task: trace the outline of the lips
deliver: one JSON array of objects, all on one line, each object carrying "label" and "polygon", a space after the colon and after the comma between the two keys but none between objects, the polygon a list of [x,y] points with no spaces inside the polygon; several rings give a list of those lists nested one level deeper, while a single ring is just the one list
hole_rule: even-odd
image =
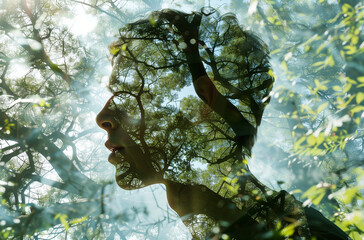
[{"label": "lips", "polygon": [[105,142],[105,146],[112,152],[109,156],[108,161],[116,167],[115,177],[117,182],[119,186],[125,189],[135,189],[131,185],[134,179],[131,163],[126,160],[125,153],[125,148],[120,146],[118,146],[112,143],[109,140]]},{"label": "lips", "polygon": [[137,173],[135,164],[133,162],[129,161],[128,157],[126,153],[126,148],[114,144],[108,140],[105,142],[105,146],[112,152],[109,156],[108,161],[116,167],[116,171],[115,176],[116,181],[119,186],[120,187],[127,190],[139,189],[145,186],[139,175]]},{"label": "lips", "polygon": [[116,174],[117,176],[122,175],[128,171],[129,169],[130,171],[131,166],[130,162],[126,160],[125,151],[125,149],[121,147],[116,147],[109,150],[113,152],[109,155],[108,160],[108,161],[116,167]]},{"label": "lips", "polygon": [[117,150],[124,150],[124,147],[116,145],[112,143],[108,140],[105,142],[105,147],[107,148],[112,152],[116,151]]},{"label": "lips", "polygon": [[109,156],[108,161],[115,166],[121,162],[119,161],[122,161],[124,157],[122,153],[126,152],[125,151],[125,148],[121,146],[118,146],[112,143],[108,140],[105,143],[105,147],[109,149],[111,152],[111,154]]}]

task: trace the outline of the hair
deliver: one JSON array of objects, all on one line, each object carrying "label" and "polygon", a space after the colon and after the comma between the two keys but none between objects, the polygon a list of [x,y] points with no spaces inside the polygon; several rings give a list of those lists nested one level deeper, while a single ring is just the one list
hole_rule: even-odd
[{"label": "hair", "polygon": [[[228,131],[242,151],[249,154],[259,125],[260,125],[264,108],[268,104],[270,99],[269,95],[274,81],[269,62],[269,52],[264,42],[252,33],[244,30],[239,24],[237,19],[232,13],[221,15],[217,10],[210,8],[203,8],[198,12],[186,13],[169,9],[153,12],[146,18],[127,25],[119,30],[120,35],[118,40],[110,45],[110,51],[113,56],[113,64],[116,69],[112,75],[110,83],[120,90],[117,86],[121,84],[131,90],[133,85],[126,75],[131,74],[137,78],[141,78],[145,81],[157,77],[164,83],[158,87],[164,88],[169,84],[170,89],[177,91],[188,85],[196,83],[201,76],[208,77],[213,87],[217,90],[218,96],[213,104],[208,104],[224,123]],[[173,78],[178,78],[178,81],[167,82],[166,78],[170,77],[173,72]],[[205,99],[197,92],[200,98],[207,103]],[[149,83],[159,84],[154,80]],[[129,81],[128,86],[124,85]]]}]

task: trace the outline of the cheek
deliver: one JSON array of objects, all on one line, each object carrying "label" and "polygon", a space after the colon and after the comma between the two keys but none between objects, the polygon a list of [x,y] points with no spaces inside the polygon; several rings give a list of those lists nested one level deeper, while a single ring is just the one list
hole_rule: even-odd
[{"label": "cheek", "polygon": [[141,121],[140,119],[130,118],[127,120],[128,125],[130,125],[132,127],[136,127],[140,126],[141,122]]}]

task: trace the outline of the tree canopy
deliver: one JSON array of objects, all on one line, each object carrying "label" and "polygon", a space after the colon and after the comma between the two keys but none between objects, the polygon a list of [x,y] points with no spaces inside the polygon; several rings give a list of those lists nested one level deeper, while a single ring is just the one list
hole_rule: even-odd
[{"label": "tree canopy", "polygon": [[[107,164],[107,153],[103,148],[102,133],[95,123],[95,115],[102,107],[111,61],[114,67],[110,80],[116,82],[109,87],[118,97],[114,98],[115,103],[122,104],[130,118],[126,123],[135,139],[153,158],[153,168],[170,178],[188,183],[193,182],[207,185],[224,197],[239,197],[240,180],[245,170],[241,164],[232,165],[232,156],[241,150],[245,155],[238,160],[253,167],[257,161],[280,171],[287,169],[290,174],[269,177],[274,188],[290,191],[306,205],[311,205],[320,210],[354,239],[362,239],[364,232],[363,197],[364,173],[363,169],[364,59],[363,29],[364,15],[362,2],[353,0],[331,1],[327,0],[305,1],[268,0],[264,1],[227,1],[222,6],[207,2],[173,1],[49,1],[5,0],[0,3],[0,149],[0,190],[1,194],[0,219],[0,238],[11,239],[67,238],[104,239],[129,239],[136,236],[152,239],[174,238],[158,229],[164,224],[175,220],[176,216],[167,209],[163,218],[137,226],[135,218],[146,218],[148,210],[141,208],[128,209],[126,193],[116,191],[112,174]],[[203,65],[219,92],[233,104],[246,125],[234,125],[233,115],[224,116],[224,106],[212,112],[202,94],[193,96],[185,94],[199,77],[199,73],[192,73],[187,60],[195,57],[185,52],[192,46],[198,47]],[[147,22],[136,21],[147,13],[166,7],[199,11],[204,6],[206,16],[211,14],[209,6],[215,7],[221,12],[231,12],[237,16],[237,21],[230,14],[209,18],[202,17],[199,38],[184,39],[184,34],[177,34],[183,27],[160,20],[160,16],[152,15]],[[282,235],[290,236],[293,232],[289,225],[280,230]],[[256,36],[262,38],[266,44],[248,41]],[[251,146],[257,130],[257,141],[251,151]],[[258,178],[268,167],[255,174]],[[247,32],[239,32],[238,24]],[[181,239],[191,238],[181,233]],[[252,150],[252,160],[247,158]]]}]

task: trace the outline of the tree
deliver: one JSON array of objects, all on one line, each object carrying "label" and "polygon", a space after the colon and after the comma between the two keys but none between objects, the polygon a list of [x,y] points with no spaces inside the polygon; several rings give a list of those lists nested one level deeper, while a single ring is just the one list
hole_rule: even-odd
[{"label": "tree", "polygon": [[[105,159],[105,154],[93,143],[98,143],[100,134],[89,113],[95,112],[95,105],[101,106],[99,80],[108,74],[103,68],[108,64],[105,58],[106,46],[115,40],[114,34],[125,23],[134,21],[136,16],[147,11],[159,9],[170,1],[139,1],[137,11],[131,11],[120,1],[24,1],[4,1],[0,3],[0,39],[1,137],[1,209],[0,229],[3,238],[36,238],[42,234],[104,239],[117,236],[123,239],[132,234],[144,234],[153,237],[153,227],[129,228],[125,213],[107,218],[109,193],[101,194],[111,186],[100,180],[105,171],[97,168]],[[272,1],[232,1],[226,4],[226,10],[239,15],[239,22],[263,38],[271,52],[271,61],[276,79],[271,101],[263,118],[254,149],[264,149],[253,153],[255,159],[264,159],[281,169],[289,167],[293,173],[292,182],[287,182],[285,187],[295,191],[308,204],[312,203],[355,239],[359,239],[363,232],[362,196],[363,162],[362,156],[363,66],[362,6],[360,1],[313,1],[309,2],[276,0]],[[165,159],[169,159],[179,150],[191,158],[199,153],[202,162],[194,165],[182,157],[178,163],[166,165],[171,178],[180,178],[187,182],[192,178],[201,183],[210,182],[215,191],[230,193],[239,186],[233,176],[226,178],[226,172],[215,178],[210,178],[211,173],[219,173],[226,166],[220,167],[213,163],[219,160],[218,153],[226,157],[235,152],[225,152],[226,147],[218,139],[206,138],[203,146],[189,140],[190,149],[167,143],[169,150]],[[208,110],[197,98],[185,98],[175,108],[164,106],[165,99],[156,97],[153,102],[160,101],[156,113],[145,117],[150,123],[157,120],[171,124],[171,129],[156,126],[156,131],[160,133],[152,141],[159,144],[166,141],[165,133],[169,133],[175,142],[181,139],[204,138],[196,129],[190,129],[188,135],[183,133],[187,120],[205,125],[204,131],[226,138],[233,136],[233,132],[224,135],[227,126],[206,117]],[[72,19],[81,8],[99,21],[87,38],[78,35],[59,19]],[[175,75],[185,79],[187,67],[182,64],[163,78],[159,90],[167,98],[174,99],[162,89],[182,89],[187,83],[168,81],[170,76]],[[160,64],[173,63],[185,60],[177,47],[175,59],[161,59]],[[164,120],[157,111],[175,113],[180,108],[187,116],[171,116]],[[201,6],[180,2],[174,2],[174,7],[183,8],[190,6],[197,11]],[[215,66],[206,51],[204,57],[211,67],[204,63],[210,74]],[[225,81],[216,79],[217,87],[223,89]],[[214,150],[216,155],[210,154],[215,145],[224,147]],[[194,111],[190,106],[197,106],[201,113]],[[166,46],[160,51],[173,51]],[[154,150],[155,156],[165,154]],[[226,64],[226,71],[234,67]],[[198,168],[206,170],[202,175]],[[231,150],[235,145],[231,139]],[[223,54],[230,54],[227,48]],[[217,189],[223,183],[224,189]],[[79,199],[87,200],[79,204]]]},{"label": "tree", "polygon": [[[259,154],[259,158],[266,158],[273,162],[291,166],[294,176],[290,188],[303,190],[302,199],[307,200],[306,204],[313,204],[323,209],[327,215],[336,219],[336,223],[351,233],[352,238],[359,238],[363,228],[358,220],[353,221],[349,216],[354,215],[361,219],[360,215],[362,193],[356,179],[362,179],[362,164],[361,124],[360,117],[362,115],[361,78],[363,74],[361,45],[362,33],[358,26],[362,20],[361,2],[353,1],[340,1],[336,3],[325,1],[295,4],[289,4],[285,1],[275,1],[268,5],[249,5],[255,10],[246,21],[252,22],[251,28],[265,31],[275,65],[279,85],[273,91],[272,105],[276,108],[270,112],[266,120],[270,126],[283,128],[281,136],[268,134],[273,131],[262,132],[261,139],[277,139],[275,144],[271,144],[270,156]],[[235,7],[245,9],[243,4],[236,3]],[[306,16],[320,16],[315,19]]]},{"label": "tree", "polygon": [[[105,32],[92,39],[98,43],[107,42],[103,49],[90,47],[91,41],[86,43],[64,21],[68,16],[72,18],[78,13],[71,13],[76,9],[86,5],[89,15],[99,16],[99,26],[108,25],[110,21],[117,19],[122,24],[127,18],[115,2],[92,3],[72,1],[22,1],[4,1],[0,3],[1,14],[0,27],[1,37],[0,56],[1,102],[0,120],[1,124],[1,211],[0,238],[17,239],[36,238],[46,233],[50,236],[76,236],[81,232],[84,237],[99,238],[118,236],[123,239],[131,232],[123,222],[134,217],[121,209],[111,214],[109,199],[115,195],[110,194],[109,180],[101,177],[103,173],[98,166],[103,162],[105,157],[99,146],[100,131],[94,123],[95,97],[102,95],[95,86],[99,84],[96,78],[104,76],[105,72],[95,70],[108,63],[104,53],[112,37]],[[112,226],[110,224],[116,218],[121,224]],[[110,32],[117,32],[118,26],[113,29],[109,28]],[[108,18],[102,18],[101,14],[107,13]]]},{"label": "tree", "polygon": [[[321,238],[330,234],[338,234],[330,237],[345,237],[337,227],[324,218],[315,210],[302,208],[300,203],[284,192],[274,192],[259,182],[250,171],[244,158],[249,154],[254,141],[256,130],[260,123],[264,107],[269,101],[269,93],[273,83],[273,74],[269,67],[267,51],[259,40],[251,34],[242,30],[232,15],[221,15],[213,9],[202,8],[200,13],[188,14],[168,9],[152,13],[147,19],[134,22],[121,29],[119,40],[111,45],[110,51],[113,55],[113,71],[110,81],[110,88],[114,96],[107,103],[97,118],[98,125],[108,132],[109,140],[106,144],[117,155],[108,160],[118,167],[116,180],[122,189],[135,189],[157,183],[165,184],[170,205],[184,220],[185,224],[192,229],[195,238],[207,238],[214,225],[218,228],[225,228],[224,223],[231,224],[235,221],[240,222],[236,230],[227,232],[236,238],[254,238],[259,239],[270,233],[270,238],[277,238],[274,233],[277,229],[284,235],[308,238],[314,236]],[[188,81],[193,83],[197,95],[203,101],[208,113],[198,113],[199,101],[190,102],[189,106],[196,114],[197,121],[191,122],[185,113],[171,104],[175,104],[172,86],[180,90],[179,81],[183,84]],[[198,172],[190,168],[197,160],[209,165],[205,168],[200,168]],[[208,177],[206,182],[197,182],[195,177],[205,171]],[[198,231],[194,229],[200,222],[204,225]],[[206,69],[211,69],[209,76]]]}]

